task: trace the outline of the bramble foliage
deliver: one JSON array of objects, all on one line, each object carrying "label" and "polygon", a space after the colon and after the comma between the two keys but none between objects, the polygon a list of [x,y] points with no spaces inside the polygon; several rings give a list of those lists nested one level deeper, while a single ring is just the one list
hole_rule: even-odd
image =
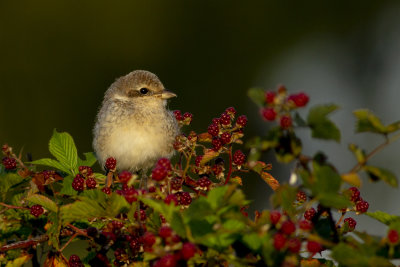
[{"label": "bramble foliage", "polygon": [[[113,157],[106,161],[105,172],[94,172],[92,166],[97,162],[93,153],[85,153],[83,159],[79,156],[72,137],[67,133],[54,132],[49,144],[49,150],[53,157],[24,163],[7,144],[2,147],[4,156],[0,171],[0,266],[20,266],[29,260],[38,265],[38,247],[47,252],[43,265],[48,266],[172,266],[392,266],[391,260],[400,258],[400,217],[379,211],[368,212],[369,204],[359,191],[363,172],[373,183],[381,180],[397,188],[397,178],[390,171],[369,164],[369,159],[399,137],[400,122],[385,125],[368,110],[355,110],[357,132],[372,132],[383,136],[385,142],[368,153],[354,144],[348,145],[357,160],[354,168],[347,172],[340,173],[322,152],[310,156],[302,154],[302,143],[296,134],[297,127],[309,128],[313,138],[340,141],[340,131],[328,116],[339,107],[333,104],[322,105],[311,108],[306,118],[302,118],[297,110],[307,105],[310,97],[303,93],[289,95],[284,86],[279,86],[276,91],[249,89],[249,96],[260,108],[260,114],[266,121],[277,124],[262,137],[256,137],[245,144],[249,151],[247,156],[240,148],[247,120],[246,115],[237,116],[235,108],[227,108],[218,118],[214,118],[204,133],[189,131],[176,137],[174,147],[177,153],[173,161],[161,157],[153,169],[147,183],[143,183],[146,174],[117,171],[118,163]],[[260,177],[274,190],[271,200],[274,210],[257,211],[254,216],[248,216],[246,209],[250,203],[240,189],[244,172],[251,172]],[[281,163],[295,162],[291,183],[282,185],[268,173],[272,166],[259,160],[262,154],[271,149]],[[388,235],[380,239],[358,231],[355,217],[366,214],[388,226]],[[89,249],[79,256],[73,255],[67,259],[63,254],[65,248],[73,245],[76,240],[87,243]],[[192,114],[175,111],[176,118],[184,130],[192,120]],[[321,251],[326,251],[327,258],[320,257]]]}]

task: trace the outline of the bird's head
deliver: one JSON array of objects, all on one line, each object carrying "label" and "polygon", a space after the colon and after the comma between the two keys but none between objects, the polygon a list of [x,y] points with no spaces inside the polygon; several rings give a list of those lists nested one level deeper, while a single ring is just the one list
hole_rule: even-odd
[{"label": "bird's head", "polygon": [[166,105],[166,100],[176,96],[176,94],[166,90],[161,82],[158,77],[154,74],[148,71],[140,70],[136,70],[128,74],[117,79],[110,87],[106,93],[106,98],[121,101],[127,103],[132,103],[150,105]]}]

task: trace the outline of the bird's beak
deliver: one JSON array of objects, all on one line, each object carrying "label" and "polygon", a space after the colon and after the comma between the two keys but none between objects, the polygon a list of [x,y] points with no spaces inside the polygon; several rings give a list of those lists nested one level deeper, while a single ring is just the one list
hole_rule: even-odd
[{"label": "bird's beak", "polygon": [[178,96],[174,93],[169,91],[167,91],[166,90],[162,92],[161,97],[163,99],[167,99]]}]

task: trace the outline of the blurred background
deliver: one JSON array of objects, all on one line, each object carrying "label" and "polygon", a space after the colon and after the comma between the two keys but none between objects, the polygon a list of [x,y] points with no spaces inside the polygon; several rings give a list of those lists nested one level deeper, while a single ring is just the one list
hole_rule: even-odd
[{"label": "blurred background", "polygon": [[[92,151],[92,129],[97,111],[106,89],[116,78],[136,69],[145,69],[156,73],[168,89],[179,95],[169,103],[170,108],[194,113],[193,129],[197,131],[205,131],[212,118],[218,116],[226,107],[234,106],[240,114],[245,114],[250,118],[245,137],[265,134],[269,126],[259,117],[258,108],[245,96],[248,88],[255,86],[271,89],[283,82],[291,92],[304,91],[312,97],[309,106],[321,103],[338,103],[342,108],[331,117],[343,131],[341,144],[311,140],[308,130],[300,133],[304,140],[305,153],[312,154],[319,150],[326,151],[330,159],[341,172],[348,171],[356,162],[346,148],[351,141],[370,150],[383,140],[370,134],[353,135],[355,121],[350,111],[363,107],[371,109],[387,123],[400,119],[399,95],[400,91],[400,1],[359,1],[190,1],[186,0],[164,1],[56,1],[44,0],[40,1],[0,1],[0,142],[10,144],[18,151],[31,152],[34,159],[50,156],[46,146],[54,128],[71,133],[80,152]],[[371,184],[365,177],[362,194],[370,203],[370,211],[382,210],[400,214],[398,190],[381,183]],[[258,176],[249,176],[244,182],[244,187],[253,203],[251,210],[268,207],[271,190]],[[372,160],[373,164],[388,168],[400,175],[399,155],[400,143],[396,143]],[[281,182],[288,181],[291,168],[276,163],[272,155],[266,154],[264,160],[273,163],[272,174]],[[385,227],[366,218],[359,218],[357,227],[379,234],[386,233]],[[308,107],[301,113],[306,114]]]}]

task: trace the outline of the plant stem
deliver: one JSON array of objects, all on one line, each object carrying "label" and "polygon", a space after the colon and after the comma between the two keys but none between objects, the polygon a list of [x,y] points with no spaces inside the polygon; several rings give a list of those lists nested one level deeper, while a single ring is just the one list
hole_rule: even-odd
[{"label": "plant stem", "polygon": [[229,158],[229,170],[224,184],[227,184],[229,182],[232,171],[232,147],[230,144],[228,152]]},{"label": "plant stem", "polygon": [[11,205],[6,204],[2,202],[0,202],[0,205],[6,207],[10,209],[21,209],[30,210],[29,208],[17,206]]},{"label": "plant stem", "polygon": [[357,163],[350,171],[351,172],[355,172],[359,171],[362,166],[366,164],[367,161],[384,148],[395,141],[400,138],[400,133],[399,133],[389,138],[385,135],[385,142],[384,142],[371,151],[366,157],[364,161],[362,162]]}]

